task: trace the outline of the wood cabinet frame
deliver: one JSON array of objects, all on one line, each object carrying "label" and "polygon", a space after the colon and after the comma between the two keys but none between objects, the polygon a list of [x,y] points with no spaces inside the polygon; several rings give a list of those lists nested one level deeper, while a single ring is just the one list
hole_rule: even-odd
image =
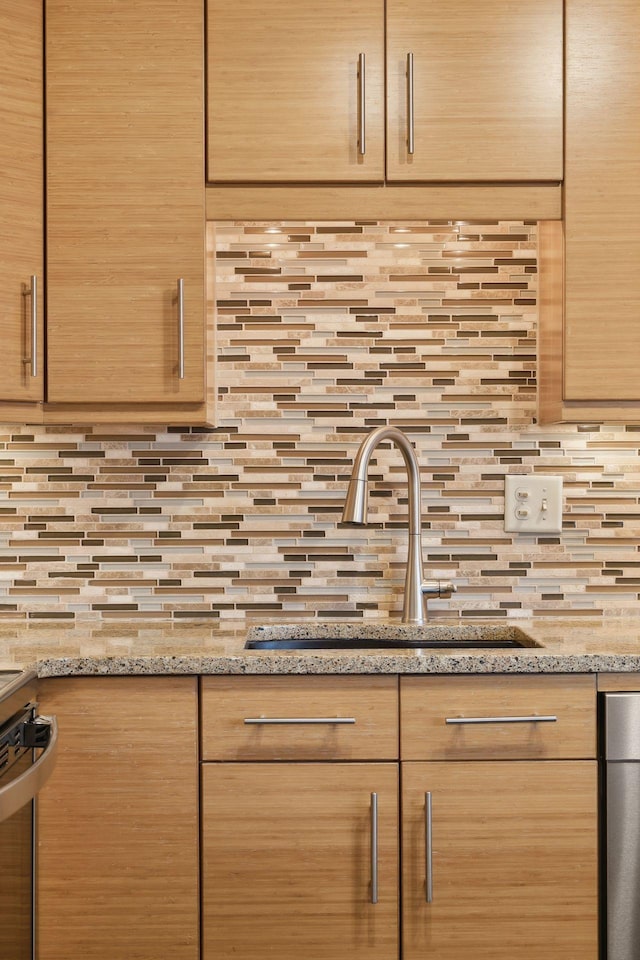
[{"label": "wood cabinet frame", "polygon": [[[345,678],[346,696],[334,704],[341,677],[204,678],[203,749],[203,960],[259,960],[266,941],[282,960],[297,960],[301,952],[312,960],[353,960],[368,927],[372,956],[418,960],[427,953],[435,960],[597,960],[597,763],[595,759],[595,681],[593,677],[399,677],[402,711],[408,732],[395,761],[386,749],[378,761],[370,752],[376,738],[364,740],[354,762],[345,763],[348,737],[311,734],[307,744],[303,726],[287,728],[287,734],[248,735],[242,732],[243,714],[290,717],[319,713],[326,717],[363,714],[366,723],[376,716],[365,708],[367,677]],[[396,943],[393,909],[385,899],[389,937],[380,941],[374,905],[368,904],[366,879],[370,854],[368,798],[380,786],[381,810],[395,805],[393,779],[400,773],[400,819],[396,827],[403,849],[403,944]],[[551,704],[569,738],[564,749],[561,736],[519,735],[435,738],[435,717],[465,701],[469,712],[548,712]],[[341,846],[326,860],[317,841],[332,824]],[[385,819],[385,886],[393,872],[389,821]],[[346,796],[356,795],[359,814],[335,801],[341,776]],[[288,921],[298,911],[302,918],[301,944],[291,938]],[[427,860],[433,864],[433,903],[428,900]],[[345,855],[351,866],[344,893],[339,893]],[[365,699],[348,708],[350,682]],[[379,678],[371,678],[373,708],[380,697]],[[292,681],[293,699],[286,698],[287,678]],[[336,761],[331,760],[331,742],[336,743]],[[252,856],[257,864],[257,877],[251,871]],[[330,907],[337,895],[341,909]]]}]

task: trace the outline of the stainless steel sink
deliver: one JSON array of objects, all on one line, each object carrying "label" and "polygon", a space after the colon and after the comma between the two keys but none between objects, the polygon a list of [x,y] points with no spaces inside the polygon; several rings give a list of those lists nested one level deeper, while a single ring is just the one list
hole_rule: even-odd
[{"label": "stainless steel sink", "polygon": [[346,623],[334,624],[278,624],[252,627],[248,632],[244,648],[252,650],[268,649],[279,650],[319,650],[440,649],[464,650],[483,649],[512,649],[541,647],[536,641],[516,626],[485,624],[431,624],[427,625]]}]

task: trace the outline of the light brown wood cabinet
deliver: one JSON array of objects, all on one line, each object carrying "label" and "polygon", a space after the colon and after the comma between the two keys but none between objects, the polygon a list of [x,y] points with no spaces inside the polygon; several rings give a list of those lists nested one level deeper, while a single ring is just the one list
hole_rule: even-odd
[{"label": "light brown wood cabinet", "polygon": [[[403,955],[406,960],[416,960],[428,956],[436,960],[598,960],[597,869],[597,761],[496,761],[403,763]],[[425,892],[425,794],[432,797],[432,902],[427,902]]]},{"label": "light brown wood cabinet", "polygon": [[[266,763],[203,764],[203,957],[207,960],[257,960],[271,954],[281,960],[348,960],[390,960],[398,954],[398,772],[397,763]],[[371,795],[377,796],[377,894],[374,898],[371,863],[372,824]]]},{"label": "light brown wood cabinet", "polygon": [[[205,678],[202,683],[203,959],[256,960],[268,951],[284,959],[341,960],[366,955],[415,960],[426,955],[440,960],[597,960],[597,765],[595,758],[595,680],[591,677],[400,677],[399,693],[401,750],[390,756],[388,740],[376,740],[395,698],[394,677]],[[447,717],[472,719],[481,716],[557,716],[554,721],[446,726]],[[378,904],[371,903],[372,836],[371,795],[376,793],[378,813]],[[395,876],[398,842],[402,847],[402,943],[397,942],[397,891],[388,889]],[[364,740],[356,739],[359,722],[368,729]],[[354,763],[344,762],[351,749]]]},{"label": "light brown wood cabinet", "polygon": [[39,681],[41,711],[58,717],[60,744],[56,769],[38,801],[38,960],[165,960],[199,960],[198,914],[198,880],[197,678],[191,677],[74,677]]},{"label": "light brown wood cabinet", "polygon": [[[589,676],[570,676],[494,675],[488,676],[457,675],[453,676],[407,677],[401,678],[401,755],[403,760],[556,760],[594,758],[596,754],[596,721],[593,678]],[[512,717],[547,716],[556,719],[542,722],[475,723],[469,717]]]},{"label": "light brown wood cabinet", "polygon": [[640,178],[638,174],[640,135],[640,118],[637,107],[640,90],[640,7],[629,0],[567,0],[567,162],[565,242],[566,266],[564,398],[569,401],[639,401],[638,359],[640,355],[640,288],[637,265],[640,254],[640,233],[636,227],[640,210]]},{"label": "light brown wood cabinet", "polygon": [[543,295],[540,322],[539,380],[541,421],[607,421],[637,422],[640,418],[640,379],[637,372],[640,353],[640,285],[637,267],[640,250],[640,234],[636,226],[640,209],[640,118],[636,107],[640,93],[640,7],[631,0],[566,0],[566,158],[564,196],[564,234],[561,222],[542,225],[540,269]]},{"label": "light brown wood cabinet", "polygon": [[[437,960],[597,960],[598,954],[598,784],[596,755],[595,684],[594,677],[458,676],[454,677],[400,677],[403,841],[403,960],[416,960],[427,955]],[[431,901],[426,900],[429,862]],[[536,716],[550,718],[538,721],[522,720]]]},{"label": "light brown wood cabinet", "polygon": [[398,698],[396,677],[261,676],[255,677],[204,677],[201,682],[202,752],[202,919],[204,960],[259,960],[269,953],[281,960],[347,960],[390,960],[397,957],[399,932],[398,875]]},{"label": "light brown wood cabinet", "polygon": [[[201,687],[202,757],[205,761],[306,760],[398,760],[398,706],[397,679],[393,676],[327,676],[281,676],[213,677],[203,678]],[[267,718],[286,717],[346,717],[350,722],[332,723],[269,723]],[[261,720],[265,721],[244,723],[246,719]]]},{"label": "light brown wood cabinet", "polygon": [[[381,181],[384,176],[384,0],[325,0],[311,4],[280,0],[265,5],[259,0],[234,3],[227,0],[208,0],[208,179],[214,181]],[[364,57],[363,77],[359,71],[361,53]],[[364,122],[364,143],[359,135]]]},{"label": "light brown wood cabinet", "polygon": [[0,400],[37,401],[43,399],[43,256],[44,252],[43,211],[44,156],[42,92],[43,37],[42,4],[39,0],[25,0],[19,4],[1,4],[0,9],[0,180],[0,336],[2,344],[2,372],[0,376]]},{"label": "light brown wood cabinet", "polygon": [[[47,5],[47,207],[48,315],[47,399],[51,404],[204,402],[204,314],[203,15],[200,0],[187,0],[178,5],[168,0],[95,0],[91,3],[50,1]],[[178,294],[178,278],[184,281],[184,345],[181,353]]]},{"label": "light brown wood cabinet", "polygon": [[282,0],[270,4],[267,15],[258,0],[235,5],[227,0],[208,0],[208,180],[212,182],[253,182],[454,181],[558,181],[562,179],[562,84],[563,0],[543,0],[505,5],[492,0],[465,0],[454,6],[444,0],[359,0],[345,5],[333,0],[308,5]]},{"label": "light brown wood cabinet", "polygon": [[111,960],[116,957],[163,958],[201,960],[257,960],[270,953],[282,960],[350,960],[354,958],[460,960],[597,960],[597,763],[595,757],[595,677],[489,677],[301,676],[209,676],[201,679],[199,753],[197,679],[193,677],[58,677],[40,683],[41,711],[58,715],[60,742],[58,765],[38,801],[39,960]]},{"label": "light brown wood cabinet", "polygon": [[[561,181],[563,174],[562,137],[563,109],[563,0],[540,0],[505,4],[490,0],[462,0],[453,4],[445,0],[387,0],[387,180],[392,181]],[[407,70],[408,55],[413,57],[413,84]],[[408,150],[409,130],[413,127],[413,153]],[[413,125],[408,110],[413,97]]]},{"label": "light brown wood cabinet", "polygon": [[[32,387],[25,362],[24,317],[2,348],[20,356],[18,383],[4,371],[0,380],[0,399],[11,402],[0,407],[0,419],[18,416],[36,422],[154,421],[164,423],[206,422],[204,138],[204,12],[200,0],[186,0],[178,5],[168,0],[98,0],[94,2],[46,0],[47,245],[47,287],[46,360],[39,364],[39,388]],[[34,183],[31,206],[39,204],[33,232],[42,222],[42,192]],[[10,47],[14,36],[10,30],[1,41]],[[19,407],[24,399],[43,402]],[[19,15],[12,9],[10,20],[13,25]],[[14,296],[13,315],[21,302]]]}]

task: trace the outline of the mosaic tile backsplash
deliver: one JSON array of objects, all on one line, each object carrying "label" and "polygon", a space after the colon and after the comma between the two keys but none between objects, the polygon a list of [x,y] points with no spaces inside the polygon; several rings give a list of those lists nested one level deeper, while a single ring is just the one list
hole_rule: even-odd
[{"label": "mosaic tile backsplash", "polygon": [[[216,273],[218,426],[211,429],[124,427],[86,429],[0,426],[0,615],[89,619],[135,616],[229,618],[375,618],[399,615],[406,550],[406,485],[402,458],[392,447],[379,448],[371,465],[370,527],[341,527],[342,501],[353,456],[365,432],[387,422],[403,428],[416,446],[422,473],[426,575],[455,580],[457,595],[430,603],[432,617],[640,614],[640,430],[636,427],[539,427],[535,424],[536,290],[536,224],[520,222],[219,224],[209,232],[209,269]],[[564,524],[563,535],[544,537],[503,532],[503,475],[530,472],[563,476]]]}]

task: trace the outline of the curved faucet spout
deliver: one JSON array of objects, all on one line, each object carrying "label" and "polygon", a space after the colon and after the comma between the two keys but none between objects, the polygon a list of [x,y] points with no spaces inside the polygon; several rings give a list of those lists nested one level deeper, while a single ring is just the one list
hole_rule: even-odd
[{"label": "curved faucet spout", "polygon": [[355,458],[344,506],[342,519],[344,523],[365,524],[368,504],[367,487],[367,475],[370,459],[377,446],[384,440],[390,440],[401,452],[407,469],[409,522],[408,539],[408,553],[402,618],[403,622],[422,624],[427,620],[426,595],[448,597],[456,590],[454,584],[435,581],[425,581],[423,577],[423,563],[420,471],[414,447],[402,430],[392,426],[382,426],[369,433],[360,445]]}]

